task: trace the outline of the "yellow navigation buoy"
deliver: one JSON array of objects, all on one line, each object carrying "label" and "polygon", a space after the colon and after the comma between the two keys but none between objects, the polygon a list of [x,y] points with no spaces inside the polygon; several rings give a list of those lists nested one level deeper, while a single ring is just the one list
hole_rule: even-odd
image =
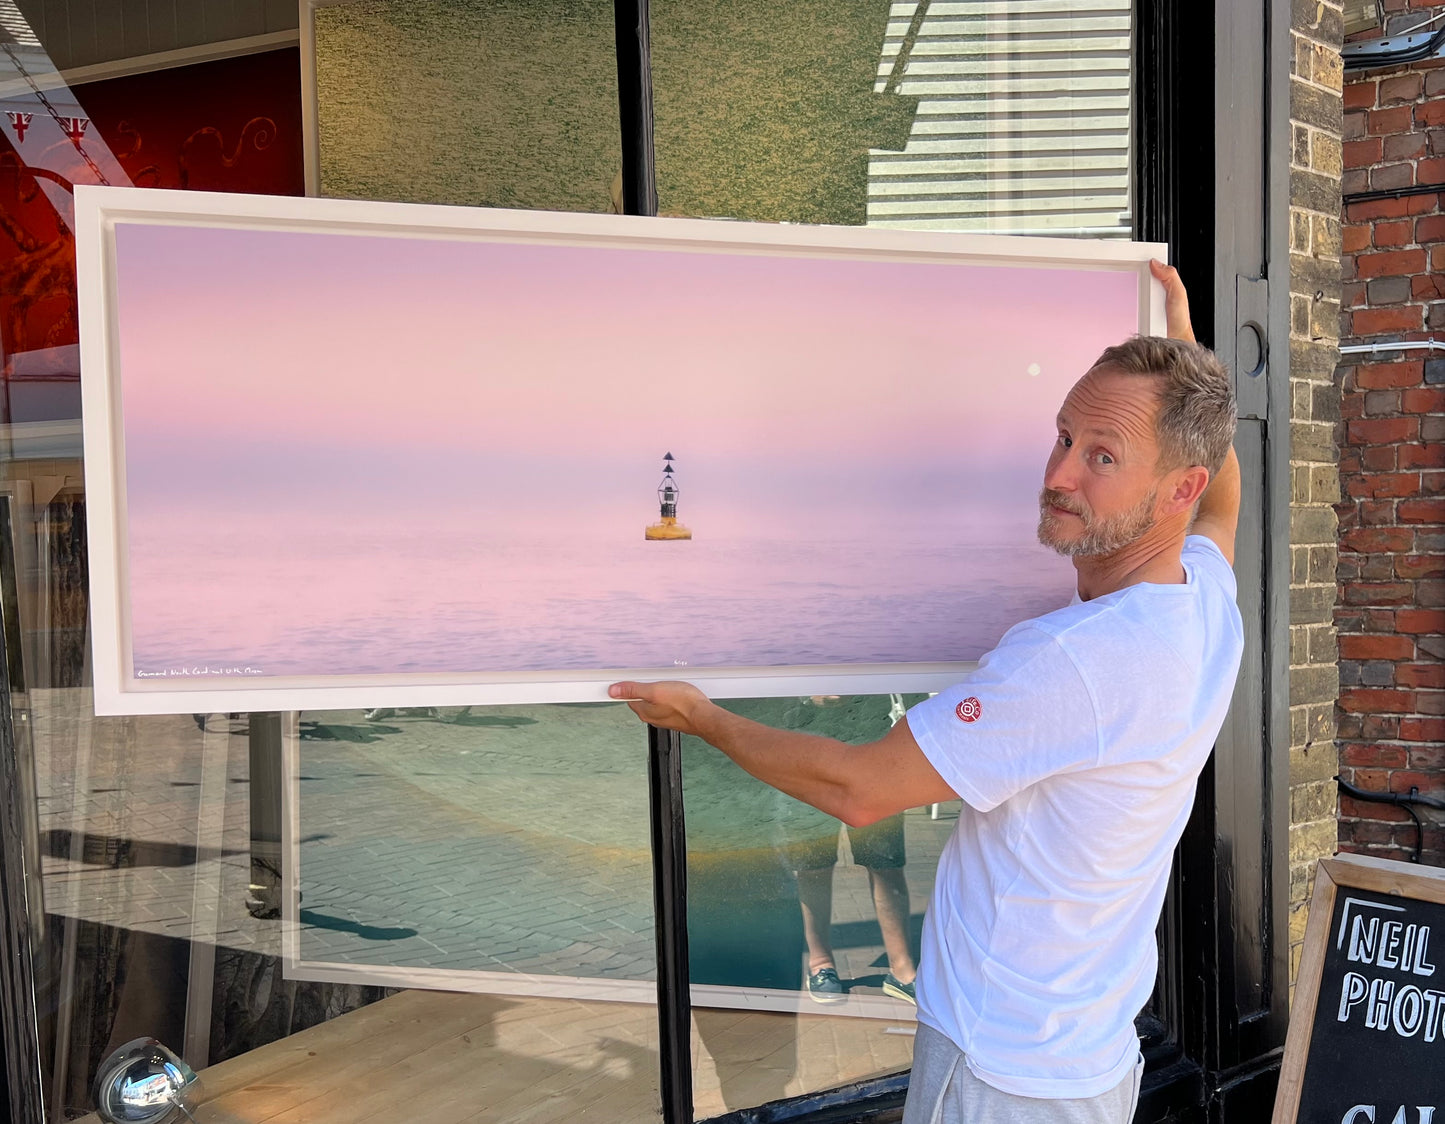
[{"label": "yellow navigation buoy", "polygon": [[645,540],[652,541],[689,540],[693,537],[691,530],[677,521],[677,498],[680,493],[673,478],[672,455],[669,451],[664,457],[664,474],[663,479],[657,491],[660,502],[660,521],[649,525],[645,529]]}]

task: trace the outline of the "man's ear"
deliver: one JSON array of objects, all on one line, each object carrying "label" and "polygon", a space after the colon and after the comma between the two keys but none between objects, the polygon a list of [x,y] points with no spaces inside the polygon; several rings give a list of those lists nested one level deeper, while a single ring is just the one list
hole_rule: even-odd
[{"label": "man's ear", "polygon": [[1207,489],[1210,478],[1208,470],[1202,466],[1191,466],[1171,472],[1166,479],[1166,486],[1162,493],[1165,498],[1165,509],[1163,514],[1170,515],[1192,510]]}]

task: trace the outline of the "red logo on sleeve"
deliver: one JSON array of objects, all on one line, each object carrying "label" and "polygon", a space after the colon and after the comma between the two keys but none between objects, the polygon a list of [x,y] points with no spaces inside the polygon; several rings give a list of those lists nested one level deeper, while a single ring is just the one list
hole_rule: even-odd
[{"label": "red logo on sleeve", "polygon": [[981,717],[982,707],[980,700],[976,697],[970,696],[960,702],[956,708],[956,715],[962,722],[971,723],[976,721]]}]

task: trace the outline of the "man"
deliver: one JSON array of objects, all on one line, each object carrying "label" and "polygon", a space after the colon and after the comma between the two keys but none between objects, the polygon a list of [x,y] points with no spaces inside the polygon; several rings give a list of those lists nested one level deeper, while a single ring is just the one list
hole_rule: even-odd
[{"label": "man", "polygon": [[[1238,465],[1231,448],[1235,410],[1228,374],[1213,355],[1189,341],[1137,338],[1107,351],[1067,394],[1040,494],[1039,539],[1074,560],[1079,582],[1073,604],[1014,627],[959,685],[917,706],[881,740],[861,746],[767,728],[720,709],[690,685],[619,683],[611,690],[646,721],[702,737],[766,782],[851,824],[865,824],[912,806],[962,799],[959,822],[944,851],[926,921],[917,988],[920,1024],[904,1123],[1125,1122],[1134,1114],[1142,1065],[1132,1021],[1151,993],[1157,966],[1154,936],[1173,851],[1188,818],[1195,782],[1225,717],[1243,646],[1232,565],[1239,496]],[[1171,335],[1192,341],[1184,292],[1173,269],[1155,266],[1168,295]]]}]

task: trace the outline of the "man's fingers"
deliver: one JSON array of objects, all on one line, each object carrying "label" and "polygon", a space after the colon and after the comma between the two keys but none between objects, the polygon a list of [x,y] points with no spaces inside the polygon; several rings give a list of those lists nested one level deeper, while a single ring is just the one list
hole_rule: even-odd
[{"label": "man's fingers", "polygon": [[1189,311],[1187,292],[1177,270],[1173,267],[1152,259],[1149,264],[1152,276],[1164,286],[1166,300],[1167,330],[1170,337],[1190,341],[1194,340]]},{"label": "man's fingers", "polygon": [[623,681],[609,685],[608,692],[610,697],[616,699],[650,701],[650,696],[646,689],[647,685],[629,681]]}]

